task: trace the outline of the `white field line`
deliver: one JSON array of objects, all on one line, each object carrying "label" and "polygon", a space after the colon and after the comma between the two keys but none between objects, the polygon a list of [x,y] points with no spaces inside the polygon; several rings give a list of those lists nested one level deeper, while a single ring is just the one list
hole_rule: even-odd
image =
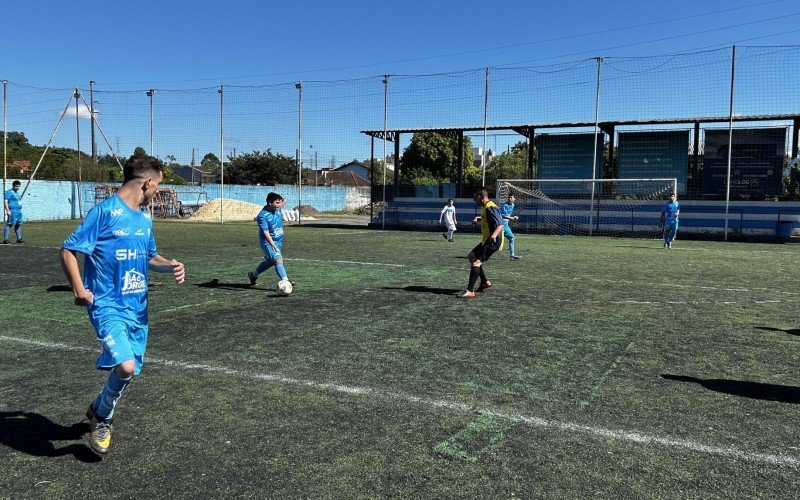
[{"label": "white field line", "polygon": [[[549,299],[554,302],[561,303],[567,303],[587,305],[593,304],[608,305],[655,305],[659,306],[666,305],[701,305],[705,306],[726,305],[770,304],[783,303],[799,303],[800,299],[792,300],[764,300],[742,301],[696,301],[692,300],[686,301],[664,301],[632,300],[591,300],[569,299]],[[548,302],[546,300],[541,302]]]},{"label": "white field line", "polygon": [[[377,400],[412,404],[469,413],[478,413],[487,414],[524,423],[532,426],[582,434],[645,445],[655,445],[676,449],[686,450],[708,455],[722,456],[755,463],[764,463],[777,466],[800,468],[800,459],[791,456],[749,452],[736,449],[710,445],[688,440],[654,436],[631,431],[618,430],[547,419],[517,413],[501,411],[489,408],[482,408],[459,402],[421,397],[402,392],[386,391],[368,387],[351,386],[292,378],[276,374],[242,371],[220,366],[185,362],[148,357],[147,362],[182,370],[194,370],[291,386],[306,387],[315,390],[371,398]],[[81,352],[97,352],[100,350],[60,343],[46,342],[0,335],[1,340],[50,349],[58,349]]]},{"label": "white field line", "polygon": [[406,267],[405,264],[388,263],[370,262],[358,261],[336,260],[313,259],[295,258],[287,258],[283,260],[290,261],[301,262],[324,263],[347,264],[357,265],[372,266],[401,267]]},{"label": "white field line", "polygon": [[173,312],[184,309],[189,308],[197,307],[217,302],[217,300],[210,300],[204,302],[193,304],[189,304],[176,307],[168,309],[161,311],[156,310],[153,312],[163,314]]}]

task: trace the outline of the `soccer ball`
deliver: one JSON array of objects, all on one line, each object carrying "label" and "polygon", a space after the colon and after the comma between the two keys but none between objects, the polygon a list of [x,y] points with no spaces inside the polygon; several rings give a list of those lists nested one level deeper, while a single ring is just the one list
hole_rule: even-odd
[{"label": "soccer ball", "polygon": [[278,282],[277,289],[278,294],[283,296],[287,296],[291,294],[293,289],[291,282],[287,279]]}]

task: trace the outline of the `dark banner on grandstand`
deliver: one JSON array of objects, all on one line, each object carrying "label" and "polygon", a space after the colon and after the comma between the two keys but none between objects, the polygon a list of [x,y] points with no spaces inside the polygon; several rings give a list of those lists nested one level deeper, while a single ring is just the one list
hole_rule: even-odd
[{"label": "dark banner on grandstand", "polygon": [[[770,128],[734,129],[731,153],[731,195],[746,194],[755,197],[782,195],[782,179],[786,139],[786,127]],[[703,172],[703,193],[709,195],[725,195],[726,189],[728,146],[728,129],[705,129]]]},{"label": "dark banner on grandstand", "polygon": [[[688,152],[690,136],[687,129],[677,131],[647,132],[619,132],[618,164],[618,178],[677,178],[678,194],[686,194],[686,186],[689,156]],[[625,189],[625,184],[620,184],[617,188],[618,192]]]},{"label": "dark banner on grandstand", "polygon": [[[563,134],[555,135],[545,134],[537,136],[538,164],[537,179],[592,179],[592,158],[595,146],[593,142],[594,133],[586,134]],[[597,166],[595,178],[601,178],[604,153],[603,133],[599,133],[597,137]]]}]

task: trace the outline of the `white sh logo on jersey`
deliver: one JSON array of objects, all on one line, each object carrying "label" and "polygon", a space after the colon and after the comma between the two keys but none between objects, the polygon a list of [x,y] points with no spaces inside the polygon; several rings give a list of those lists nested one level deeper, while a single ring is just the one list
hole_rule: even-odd
[{"label": "white sh logo on jersey", "polygon": [[125,274],[123,278],[122,295],[137,293],[145,293],[147,284],[144,275],[133,269],[125,272]]},{"label": "white sh logo on jersey", "polygon": [[130,228],[125,228],[123,229],[117,229],[112,231],[112,234],[117,237],[125,237],[129,235],[130,233]]},{"label": "white sh logo on jersey", "polygon": [[112,217],[116,217],[122,215],[123,211],[122,207],[117,209],[114,209],[110,211],[110,214]]},{"label": "white sh logo on jersey", "polygon": [[144,236],[144,231],[140,228],[136,230],[135,233],[136,236]]}]

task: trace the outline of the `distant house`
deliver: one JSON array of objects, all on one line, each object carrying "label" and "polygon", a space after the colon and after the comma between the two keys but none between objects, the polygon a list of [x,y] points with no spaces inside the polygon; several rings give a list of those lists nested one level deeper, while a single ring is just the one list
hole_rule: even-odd
[{"label": "distant house", "polygon": [[174,168],[173,169],[174,174],[184,179],[188,182],[201,183],[207,183],[211,175],[210,169],[201,167],[182,166]]},{"label": "distant house", "polygon": [[370,171],[368,167],[364,164],[356,160],[354,160],[337,168],[332,171],[335,172],[349,172],[354,174],[364,179],[369,179],[370,175]]}]

